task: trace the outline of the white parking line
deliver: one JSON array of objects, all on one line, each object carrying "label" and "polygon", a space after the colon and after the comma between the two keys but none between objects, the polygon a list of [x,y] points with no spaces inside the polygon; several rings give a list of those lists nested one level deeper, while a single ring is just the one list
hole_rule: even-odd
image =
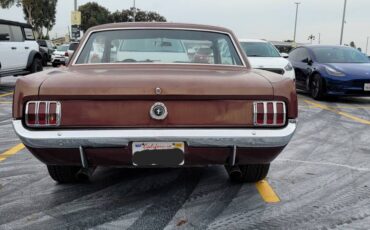
[{"label": "white parking line", "polygon": [[370,168],[364,168],[356,167],[348,165],[340,164],[329,162],[323,162],[305,161],[301,160],[287,159],[276,159],[275,161],[287,162],[302,163],[307,164],[318,165],[333,166],[346,168],[352,170],[366,172],[370,172]]}]

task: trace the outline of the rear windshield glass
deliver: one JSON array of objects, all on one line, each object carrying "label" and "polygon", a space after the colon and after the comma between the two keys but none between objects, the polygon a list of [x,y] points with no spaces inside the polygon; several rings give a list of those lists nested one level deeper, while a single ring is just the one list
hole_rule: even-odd
[{"label": "rear windshield glass", "polygon": [[57,49],[57,51],[67,51],[69,46],[67,45],[61,45],[63,46],[58,46]]},{"label": "rear windshield glass", "polygon": [[144,30],[136,29],[129,29],[127,30],[120,30],[96,32],[91,35],[83,48],[81,53],[77,60],[76,64],[105,63],[186,63],[233,65],[242,65],[241,60],[235,48],[229,35],[215,32],[194,31],[188,30],[177,30],[155,29]]},{"label": "rear windshield glass", "polygon": [[69,47],[69,50],[75,51],[77,48],[79,44],[77,43],[71,43]]},{"label": "rear windshield glass", "polygon": [[318,63],[368,63],[370,62],[367,56],[366,56],[357,50],[353,48],[345,47],[316,47],[312,49]]},{"label": "rear windshield glass", "polygon": [[241,45],[245,53],[250,57],[281,57],[279,52],[278,51],[271,43],[259,42],[241,42]]}]

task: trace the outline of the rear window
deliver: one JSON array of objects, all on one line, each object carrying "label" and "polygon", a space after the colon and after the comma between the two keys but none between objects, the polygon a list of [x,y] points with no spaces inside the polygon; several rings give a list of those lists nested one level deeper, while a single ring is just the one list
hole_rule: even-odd
[{"label": "rear window", "polygon": [[120,51],[133,52],[166,52],[185,53],[185,49],[183,45],[180,40],[170,39],[161,39],[157,38],[159,39],[133,39],[127,40],[123,42],[120,48]]},{"label": "rear window", "polygon": [[126,30],[120,30],[97,32],[91,34],[83,48],[81,53],[77,59],[76,64],[103,63],[162,63],[166,64],[170,63],[187,64],[185,63],[206,64],[233,65],[242,65],[241,59],[229,35],[221,33],[213,32],[185,30],[149,29],[144,30],[138,29],[128,29]]},{"label": "rear window", "polygon": [[24,29],[26,40],[35,40],[35,39],[32,29],[28,28],[24,28]]},{"label": "rear window", "polygon": [[71,43],[69,46],[69,50],[71,50],[75,51],[77,49],[78,45],[78,43]]}]

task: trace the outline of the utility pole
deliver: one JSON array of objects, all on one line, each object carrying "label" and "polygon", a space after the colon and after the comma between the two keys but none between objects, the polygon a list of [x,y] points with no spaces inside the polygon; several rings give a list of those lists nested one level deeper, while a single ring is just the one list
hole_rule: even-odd
[{"label": "utility pole", "polygon": [[321,44],[321,33],[318,33],[318,44]]},{"label": "utility pole", "polygon": [[343,43],[343,42],[344,26],[346,22],[345,20],[346,14],[347,0],[344,0],[344,5],[343,14],[342,23],[341,32],[340,41],[340,45],[344,44]]},{"label": "utility pole", "polygon": [[136,0],[133,0],[133,22],[137,21],[136,20]]},{"label": "utility pole", "polygon": [[366,48],[366,55],[368,55],[368,51],[369,39],[370,38],[368,35],[367,39]]},{"label": "utility pole", "polygon": [[296,6],[296,10],[295,23],[294,32],[294,36],[293,40],[295,44],[296,42],[296,35],[297,27],[298,13],[299,5],[302,3],[298,2],[295,2]]}]

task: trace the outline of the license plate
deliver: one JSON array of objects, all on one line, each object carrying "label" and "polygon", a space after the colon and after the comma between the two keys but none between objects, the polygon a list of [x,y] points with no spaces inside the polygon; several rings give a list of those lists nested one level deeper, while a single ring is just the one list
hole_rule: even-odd
[{"label": "license plate", "polygon": [[185,142],[132,142],[132,150],[133,158],[132,156],[133,165],[138,166],[176,166],[184,164],[184,160]]},{"label": "license plate", "polygon": [[370,91],[370,83],[365,83],[364,86],[364,91]]}]

